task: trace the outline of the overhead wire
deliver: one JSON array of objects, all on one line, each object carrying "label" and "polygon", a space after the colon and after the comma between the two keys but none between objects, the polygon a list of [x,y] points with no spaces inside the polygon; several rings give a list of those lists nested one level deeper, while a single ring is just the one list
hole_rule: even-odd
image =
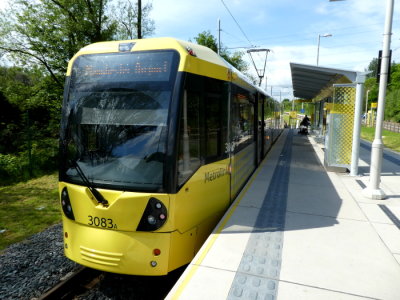
[{"label": "overhead wire", "polygon": [[[250,48],[254,48],[255,47],[246,34],[236,19],[231,12],[228,7],[223,0],[221,0],[222,3],[234,21],[243,35],[246,39],[250,46]],[[257,53],[256,53],[259,59],[261,59],[260,54],[258,51]],[[254,64],[255,69],[258,75],[259,76],[260,76],[257,69]],[[251,54],[250,52],[249,54],[251,59],[252,59]],[[262,74],[265,74],[265,64],[264,67],[264,73]],[[265,63],[267,58],[267,56],[265,59]],[[268,53],[267,51],[266,56]],[[254,63],[254,61],[252,62]],[[264,78],[264,75],[263,76]]]},{"label": "overhead wire", "polygon": [[[239,38],[236,36],[230,33],[223,29],[221,29],[221,32],[223,32],[229,36],[235,39],[236,40],[240,41],[241,42],[245,42],[240,38]],[[240,47],[228,48],[226,49],[231,49],[246,48],[253,48],[253,46],[243,46],[245,47]]]},{"label": "overhead wire", "polygon": [[246,39],[251,46],[253,47],[252,43],[242,28],[239,24],[238,22],[229,9],[223,0],[221,0],[222,3],[234,21]]},{"label": "overhead wire", "polygon": [[[284,38],[286,37],[289,38],[293,36],[297,36],[299,35],[297,32],[296,34],[292,34],[280,35],[267,36],[261,39],[255,40],[258,41],[270,40]],[[345,30],[357,28],[359,27],[365,29],[366,25],[354,26],[349,27],[335,28],[335,32],[343,31]],[[317,31],[313,31],[315,32],[311,32],[308,34],[312,34],[316,35],[321,32]],[[375,23],[373,24],[368,24],[367,26],[381,25],[381,23]],[[352,32],[348,34],[357,34],[353,32]],[[374,29],[374,31],[376,30],[378,29]],[[360,33],[362,32],[357,32]]]},{"label": "overhead wire", "polygon": [[[334,35],[339,37],[350,36],[359,34],[364,33],[371,33],[376,32],[381,29],[374,28],[375,25],[380,25],[383,23],[379,22],[378,23],[368,24],[371,29],[369,30],[365,30],[366,26],[365,24],[358,26],[348,26],[339,28],[335,28]],[[297,34],[288,34],[284,35],[277,35],[263,38],[255,40],[258,42],[267,41],[281,42],[281,44],[283,41],[286,45],[285,40],[291,44],[301,41],[308,41],[315,40],[312,38],[306,38],[294,40],[290,38],[294,36],[300,36]],[[224,1],[225,0],[220,0],[229,14],[251,47],[247,47],[239,46],[226,48],[229,49],[243,49],[255,47],[245,32]],[[358,46],[362,44],[368,44],[371,42],[362,42],[364,43],[344,44],[347,46],[352,46],[350,45]],[[362,53],[362,51],[350,51],[342,54],[350,54]],[[241,39],[223,30],[223,32],[240,41]],[[335,47],[325,47],[330,49],[341,48],[337,43]],[[321,32],[310,32],[309,35],[313,34],[315,35]],[[354,29],[363,28],[355,32]],[[328,56],[335,55],[333,54],[325,54]],[[395,22],[399,20],[394,20]]]}]

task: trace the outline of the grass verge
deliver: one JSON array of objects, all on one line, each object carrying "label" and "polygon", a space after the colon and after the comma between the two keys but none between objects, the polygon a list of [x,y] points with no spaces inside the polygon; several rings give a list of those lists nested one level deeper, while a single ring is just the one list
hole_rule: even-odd
[{"label": "grass verge", "polygon": [[60,205],[58,199],[58,179],[57,175],[53,174],[12,185],[0,187],[0,252],[11,244],[18,242],[33,234],[37,233],[44,230],[49,226],[61,221]]},{"label": "grass verge", "polygon": [[[384,146],[395,151],[400,152],[400,133],[393,132],[385,130],[383,130],[382,135],[383,142]],[[361,129],[361,138],[367,140],[371,142],[374,140],[375,131],[375,127],[364,127],[364,125]]]}]

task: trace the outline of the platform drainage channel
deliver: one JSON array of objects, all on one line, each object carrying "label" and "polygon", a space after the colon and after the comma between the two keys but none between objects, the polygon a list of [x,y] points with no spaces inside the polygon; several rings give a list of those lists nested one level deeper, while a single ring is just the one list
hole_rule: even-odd
[{"label": "platform drainage channel", "polygon": [[276,298],[281,264],[281,259],[283,243],[283,234],[287,201],[292,146],[293,132],[289,131],[287,138],[281,153],[266,195],[245,250],[237,272],[228,295],[228,299],[245,299],[253,300],[257,299],[272,300]]}]

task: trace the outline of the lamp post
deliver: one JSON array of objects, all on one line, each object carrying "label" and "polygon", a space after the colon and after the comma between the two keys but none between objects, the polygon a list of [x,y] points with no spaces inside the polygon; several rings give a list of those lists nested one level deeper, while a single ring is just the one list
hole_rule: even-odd
[{"label": "lamp post", "polygon": [[[382,134],[383,123],[385,104],[385,100],[389,67],[390,61],[390,52],[391,36],[393,16],[394,0],[387,0],[386,12],[383,43],[382,60],[380,70],[379,92],[378,99],[378,107],[376,124],[375,135],[372,145],[370,171],[369,185],[363,191],[363,193],[366,197],[377,200],[383,200],[386,196],[382,189],[380,189],[380,179],[382,164],[383,149]],[[340,0],[329,0],[329,2],[342,1]]]},{"label": "lamp post", "polygon": [[372,199],[380,200],[385,198],[385,193],[380,188],[380,179],[382,164],[383,149],[382,134],[383,123],[385,104],[385,100],[390,59],[390,47],[393,16],[394,0],[387,0],[386,14],[384,32],[382,58],[380,73],[377,118],[376,123],[376,127],[374,140],[372,144],[371,159],[369,184],[367,188],[363,190],[364,195]]},{"label": "lamp post", "polygon": [[317,67],[319,64],[319,54],[320,42],[320,38],[323,37],[332,37],[332,34],[322,34],[324,35],[319,34],[318,36],[318,40],[317,55]]},{"label": "lamp post", "polygon": [[366,93],[366,103],[365,108],[364,123],[366,124],[367,119],[368,107],[368,99],[370,90],[368,89]]}]

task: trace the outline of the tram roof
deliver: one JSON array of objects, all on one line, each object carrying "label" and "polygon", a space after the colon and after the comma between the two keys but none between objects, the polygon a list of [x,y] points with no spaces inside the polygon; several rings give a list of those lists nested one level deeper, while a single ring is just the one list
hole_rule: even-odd
[{"label": "tram roof", "polygon": [[[71,74],[72,66],[73,62],[79,55],[99,53],[115,53],[120,52],[119,45],[122,44],[132,43],[134,45],[130,51],[157,50],[168,49],[175,49],[180,52],[181,57],[192,58],[198,59],[218,67],[216,68],[210,69],[210,67],[203,64],[202,67],[191,63],[182,63],[182,68],[189,69],[196,74],[204,75],[200,73],[213,74],[216,78],[226,80],[231,80],[246,86],[251,86],[255,89],[264,94],[267,95],[266,91],[252,83],[250,79],[248,78],[219,55],[212,50],[204,46],[189,42],[167,37],[163,38],[149,38],[137,40],[107,41],[94,43],[86,46],[79,50],[77,54],[70,60],[67,72],[67,76]],[[232,72],[233,76],[229,78],[228,68]],[[193,54],[189,53],[193,50]]]},{"label": "tram roof", "polygon": [[290,63],[291,71],[292,75],[293,93],[295,97],[307,99],[312,99],[318,95],[323,89],[337,82],[340,78],[345,77],[351,82],[355,82],[358,74],[356,71],[353,71],[338,69],[323,67],[312,65],[301,64],[295,63]]}]

